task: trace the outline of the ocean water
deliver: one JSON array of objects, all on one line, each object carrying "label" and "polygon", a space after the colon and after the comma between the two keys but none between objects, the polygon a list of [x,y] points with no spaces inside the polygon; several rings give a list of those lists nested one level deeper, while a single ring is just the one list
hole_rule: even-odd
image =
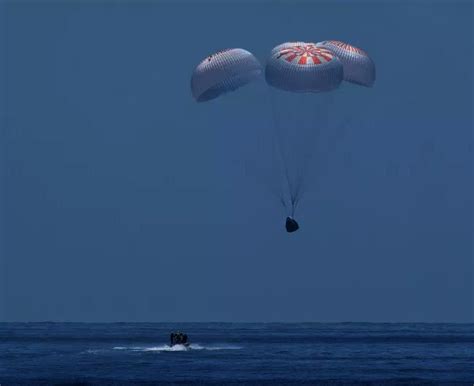
[{"label": "ocean water", "polygon": [[[0,382],[1,386],[19,384],[197,384],[253,384],[257,385],[320,384],[472,384],[474,380],[474,324],[312,323],[285,324],[271,323],[185,323],[181,324],[147,323],[1,323],[0,328]],[[167,346],[169,333],[177,328],[185,332],[190,336],[191,348]]]}]

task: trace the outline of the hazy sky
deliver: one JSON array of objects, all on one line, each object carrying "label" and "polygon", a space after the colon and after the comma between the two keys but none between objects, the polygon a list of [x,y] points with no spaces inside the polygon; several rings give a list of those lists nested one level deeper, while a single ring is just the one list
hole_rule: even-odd
[{"label": "hazy sky", "polygon": [[[1,4],[1,50],[2,208],[2,247],[0,320],[126,321],[473,321],[472,57],[473,11],[472,3],[398,3],[320,4],[285,2],[236,3],[196,2],[131,4],[108,2],[10,2]],[[377,65],[377,83],[372,90],[345,84],[334,96],[325,156],[311,171],[320,184],[307,192],[296,215],[302,230],[290,235],[284,231],[284,211],[258,178],[272,162],[268,134],[270,110],[264,83],[257,83],[209,104],[196,104],[190,95],[190,76],[195,65],[207,55],[225,47],[247,48],[263,61],[273,46],[287,40],[317,41],[336,38],[366,49]]]}]

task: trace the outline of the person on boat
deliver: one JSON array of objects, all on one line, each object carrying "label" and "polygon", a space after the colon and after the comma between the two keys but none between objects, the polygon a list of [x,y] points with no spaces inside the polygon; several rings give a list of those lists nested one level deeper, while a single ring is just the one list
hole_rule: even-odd
[{"label": "person on boat", "polygon": [[179,332],[172,332],[170,335],[170,346],[173,346],[179,344],[185,345],[188,344],[188,338],[186,334],[182,334],[184,333],[177,331]]}]

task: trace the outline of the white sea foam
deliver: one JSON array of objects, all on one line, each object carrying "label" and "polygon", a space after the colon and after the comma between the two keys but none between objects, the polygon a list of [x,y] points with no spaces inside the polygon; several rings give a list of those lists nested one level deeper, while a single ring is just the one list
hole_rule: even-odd
[{"label": "white sea foam", "polygon": [[171,347],[167,345],[153,346],[117,346],[112,348],[115,350],[123,350],[143,352],[178,352],[194,350],[207,350],[211,351],[218,350],[238,350],[243,347],[231,345],[217,345],[205,346],[198,344],[192,344],[187,347],[183,345],[178,344]]},{"label": "white sea foam", "polygon": [[82,353],[91,354],[98,354],[104,351],[105,350],[99,349],[89,349],[85,351]]}]

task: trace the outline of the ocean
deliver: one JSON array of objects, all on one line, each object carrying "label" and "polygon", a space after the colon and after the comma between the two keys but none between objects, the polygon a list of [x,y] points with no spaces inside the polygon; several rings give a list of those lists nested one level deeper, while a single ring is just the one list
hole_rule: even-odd
[{"label": "ocean", "polygon": [[[474,384],[474,324],[323,323],[64,323],[0,323],[0,382],[2,386],[17,385],[95,384],[99,385],[146,384],[285,385],[290,384],[327,385],[352,384],[383,385],[402,384]],[[189,351],[180,346],[171,348],[167,345],[170,331],[180,330],[188,334],[191,344]]]}]

